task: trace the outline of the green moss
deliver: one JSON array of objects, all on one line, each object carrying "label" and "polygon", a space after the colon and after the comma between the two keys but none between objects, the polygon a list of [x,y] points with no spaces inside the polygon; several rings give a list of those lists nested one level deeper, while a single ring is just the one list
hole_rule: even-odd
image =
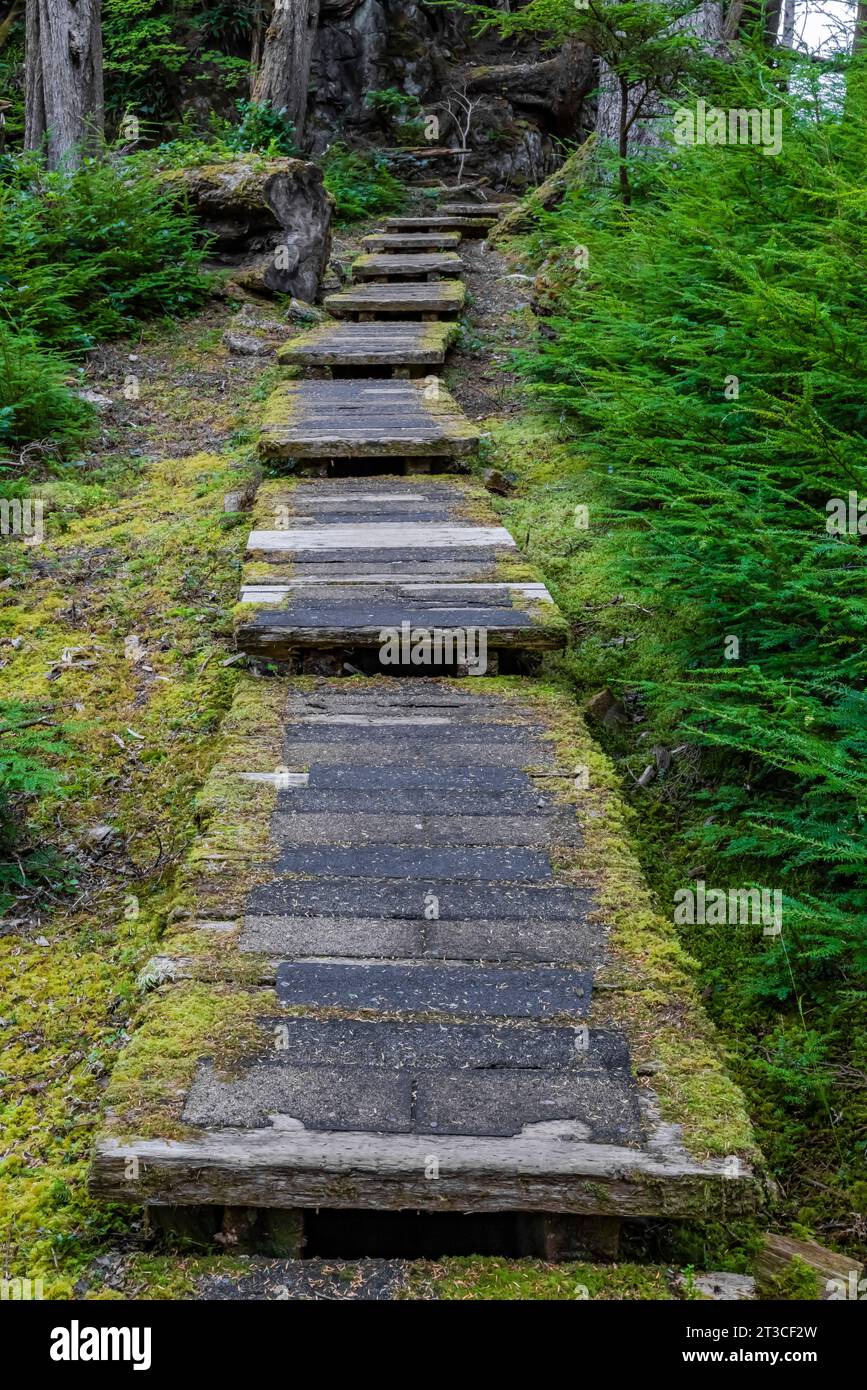
[{"label": "green moss", "polygon": [[434,1299],[446,1301],[520,1301],[524,1300],[569,1301],[597,1300],[668,1301],[673,1297],[668,1285],[666,1270],[662,1267],[624,1264],[613,1266],[578,1263],[549,1264],[530,1259],[514,1260],[474,1257],[443,1259],[434,1265],[420,1263],[412,1265],[408,1289],[401,1297]]},{"label": "green moss", "polygon": [[263,430],[274,430],[285,429],[298,419],[298,408],[291,382],[280,387],[269,396],[261,413],[261,425]]},{"label": "green moss", "polygon": [[[237,592],[245,532],[226,520],[223,496],[251,479],[252,467],[225,449],[173,458],[174,442],[188,446],[191,423],[229,435],[249,408],[245,386],[231,379],[219,398],[202,391],[200,372],[218,360],[202,358],[200,322],[144,335],[159,344],[165,378],[158,376],[142,405],[138,445],[158,461],[108,461],[94,480],[52,483],[46,540],[19,555],[0,594],[0,620],[7,635],[21,640],[3,648],[0,698],[32,698],[56,720],[71,723],[72,756],[62,763],[64,797],[47,796],[31,807],[31,834],[42,844],[73,847],[68,860],[68,895],[62,882],[43,899],[39,929],[48,946],[25,934],[0,937],[0,978],[3,1054],[0,1126],[5,1134],[0,1169],[0,1222],[7,1275],[44,1279],[46,1296],[69,1298],[82,1265],[108,1241],[125,1236],[126,1213],[91,1201],[85,1188],[90,1148],[106,1081],[124,1044],[131,1012],[138,1006],[135,978],[147,958],[157,952],[170,910],[184,893],[178,869],[197,833],[195,799],[220,748],[219,727],[239,680],[237,669],[224,667],[227,609]],[[97,823],[114,826],[117,838],[108,859],[95,858],[85,833]],[[133,660],[124,642],[137,636],[142,654]],[[194,366],[189,382],[178,383],[181,362]],[[58,665],[64,651],[78,648],[72,664]]]},{"label": "green moss", "polygon": [[221,1071],[228,1071],[261,1040],[256,1021],[262,1003],[257,996],[230,985],[216,985],[187,980],[165,988],[146,1001],[139,1016],[133,1038],[118,1059],[104,1100],[109,1130],[113,1135],[130,1134],[142,1137],[178,1138],[187,1131],[180,1120],[185,1097],[200,1059],[210,1056]]},{"label": "green moss", "polygon": [[[130,1256],[125,1265],[124,1274],[124,1292],[122,1296],[126,1299],[139,1297],[163,1301],[167,1300],[176,1301],[196,1298],[200,1280],[218,1276],[240,1277],[249,1273],[249,1264],[227,1255],[160,1255],[136,1253]],[[90,1299],[105,1297],[94,1288],[88,1295]]]},{"label": "green moss", "polygon": [[759,1293],[762,1298],[768,1299],[801,1301],[816,1301],[821,1299],[825,1293],[824,1282],[817,1272],[801,1259],[795,1255],[786,1268],[776,1275],[766,1275],[760,1283]]}]

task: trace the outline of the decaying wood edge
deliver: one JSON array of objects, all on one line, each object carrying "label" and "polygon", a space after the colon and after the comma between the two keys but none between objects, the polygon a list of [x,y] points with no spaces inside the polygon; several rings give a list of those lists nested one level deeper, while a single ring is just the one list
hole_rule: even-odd
[{"label": "decaying wood edge", "polygon": [[[219,1205],[293,1208],[308,1207],[476,1211],[551,1211],[575,1214],[714,1219],[753,1213],[762,1201],[762,1187],[745,1163],[736,1176],[728,1176],[722,1163],[692,1161],[682,1148],[672,1127],[662,1125],[649,1149],[640,1150],[529,1135],[507,1139],[454,1136],[315,1132],[284,1123],[281,1127],[252,1131],[226,1130],[196,1139],[171,1140],[102,1138],[97,1144],[90,1173],[90,1192],[102,1199],[149,1205]],[[434,1159],[439,1177],[427,1177]]]}]

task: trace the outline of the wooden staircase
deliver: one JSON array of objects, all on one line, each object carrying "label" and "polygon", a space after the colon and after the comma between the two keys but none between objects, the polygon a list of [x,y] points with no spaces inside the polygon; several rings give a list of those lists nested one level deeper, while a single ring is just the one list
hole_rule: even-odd
[{"label": "wooden staircase", "polygon": [[[593,837],[607,804],[588,782],[571,702],[518,677],[493,684],[486,678],[566,644],[566,623],[476,482],[442,473],[476,449],[478,433],[443,387],[407,377],[440,368],[455,330],[437,319],[460,311],[464,289],[456,279],[424,280],[425,274],[457,275],[461,263],[443,234],[482,235],[503,207],[461,203],[427,216],[392,219],[354,273],[406,277],[351,286],[325,301],[341,317],[293,339],[279,353],[284,366],[336,375],[286,381],[269,401],[259,452],[288,471],[259,491],[237,618],[237,644],[260,664],[291,674],[245,682],[224,729],[224,753],[203,794],[203,833],[183,873],[183,907],[165,939],[166,982],[128,1047],[92,1167],[92,1190],[111,1201],[145,1203],[177,1227],[196,1211],[196,1227],[231,1243],[257,1222],[269,1249],[301,1253],[305,1208],[525,1213],[529,1252],[549,1257],[603,1247],[611,1256],[623,1217],[726,1219],[754,1209],[760,1192],[747,1163],[688,1151],[679,1126],[636,1073],[632,1049],[668,1026],[669,1001],[656,990],[636,1009],[645,961],[611,936],[612,902]],[[172,1018],[204,1018],[201,1032],[185,1022],[186,1080],[164,1095],[148,1083],[147,1048],[172,1049]],[[371,367],[405,376],[370,377]]]}]

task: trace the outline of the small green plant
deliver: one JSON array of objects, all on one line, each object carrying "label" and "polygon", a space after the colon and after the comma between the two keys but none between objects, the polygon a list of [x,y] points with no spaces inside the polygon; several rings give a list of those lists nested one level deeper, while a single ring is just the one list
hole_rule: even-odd
[{"label": "small green plant", "polygon": [[421,109],[417,98],[393,88],[369,91],[365,96],[365,105],[374,113],[383,132],[392,137],[398,145],[409,146],[416,144],[424,137],[424,121],[418,119]]},{"label": "small green plant", "polygon": [[399,209],[404,202],[405,194],[403,186],[390,172],[383,158],[374,154],[349,151],[343,144],[333,144],[323,158],[325,186],[335,199],[338,220],[351,221]]},{"label": "small green plant", "polygon": [[35,797],[62,794],[61,775],[51,762],[70,752],[63,739],[63,727],[54,723],[45,711],[31,705],[16,702],[0,704],[0,914],[6,911],[15,899],[45,885],[61,886],[68,876],[63,861],[53,849],[31,836],[27,822],[27,807]]},{"label": "small green plant", "polygon": [[236,152],[254,151],[273,157],[297,154],[294,126],[287,118],[284,109],[276,111],[268,106],[255,103],[251,100],[241,99],[237,103],[240,122],[229,130],[225,142],[229,149]]},{"label": "small green plant", "polygon": [[83,443],[90,433],[94,417],[93,409],[70,390],[64,382],[70,371],[62,358],[44,351],[31,335],[16,333],[0,323],[0,455],[14,447],[47,440],[63,449]]},{"label": "small green plant", "polygon": [[371,110],[386,124],[398,120],[417,115],[420,110],[420,105],[416,97],[402,92],[395,88],[387,88],[367,92],[363,103]]}]

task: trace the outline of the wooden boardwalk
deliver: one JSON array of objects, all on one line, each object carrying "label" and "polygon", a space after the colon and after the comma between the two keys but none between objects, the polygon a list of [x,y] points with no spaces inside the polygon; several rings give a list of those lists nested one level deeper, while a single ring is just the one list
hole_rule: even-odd
[{"label": "wooden boardwalk", "polygon": [[467,237],[482,237],[496,224],[496,218],[483,216],[460,217],[444,215],[436,210],[428,214],[421,214],[409,217],[394,217],[387,220],[386,227],[389,232],[410,231],[420,232],[425,231],[457,231]]},{"label": "wooden boardwalk", "polygon": [[[181,1095],[169,1097],[156,1134],[136,1135],[136,1087],[95,1152],[92,1186],[104,1198],[169,1205],[238,1209],[360,1208],[542,1213],[594,1217],[610,1236],[623,1215],[732,1219],[755,1206],[757,1189],[745,1164],[734,1177],[723,1161],[691,1156],[634,1075],[629,1031],[595,990],[609,962],[608,929],[582,847],[594,808],[552,736],[568,724],[567,705],[535,700],[517,684],[489,693],[483,680],[284,681],[245,718],[239,711],[216,785],[246,786],[249,804],[270,809],[270,830],[256,865],[247,849],[251,833],[225,821],[197,859],[199,917],[185,922],[163,946],[175,961],[177,1009],[191,988],[204,1008],[209,970],[219,999],[234,980],[237,1013],[248,1019],[242,1046],[226,1059],[228,1024],[211,1023]],[[228,854],[229,871],[214,877],[215,865]],[[551,1253],[550,1228],[535,1253]],[[270,748],[279,749],[280,769],[268,762]]]},{"label": "wooden boardwalk", "polygon": [[387,280],[401,279],[417,282],[434,277],[460,276],[463,271],[463,263],[457,254],[450,252],[419,252],[402,254],[374,253],[361,255],[353,263],[352,270],[356,279],[367,280]]},{"label": "wooden boardwalk", "polygon": [[463,218],[482,218],[495,219],[507,213],[515,206],[515,202],[494,202],[488,203],[481,202],[477,203],[447,203],[440,205],[439,210],[440,215],[451,216]]},{"label": "wooden boardwalk", "polygon": [[[761,1190],[742,1156],[706,1156],[704,1135],[687,1147],[685,1090],[700,1081],[731,1100],[732,1090],[704,1035],[681,1076],[682,1030],[698,1011],[680,982],[679,948],[655,917],[639,875],[611,826],[612,785],[569,697],[513,673],[567,642],[568,625],[478,484],[465,478],[395,475],[451,467],[475,450],[479,434],[435,376],[419,381],[370,376],[370,371],[440,366],[454,328],[424,319],[457,313],[464,300],[459,281],[353,285],[325,300],[329,312],[381,321],[326,323],[295,338],[280,351],[281,364],[352,375],[285,381],[268,401],[259,443],[261,456],[322,475],[269,480],[259,488],[235,621],[237,644],[271,680],[244,677],[222,731],[222,754],[199,798],[201,836],[179,873],[173,914],[147,978],[161,981],[115,1071],[90,1175],[93,1193],[108,1200],[148,1205],[182,1230],[298,1255],[307,1208],[520,1213],[525,1251],[551,1259],[579,1248],[614,1254],[622,1217],[730,1220],[755,1210]],[[453,231],[483,236],[495,208],[458,205],[449,214],[391,219],[384,251],[356,262],[356,276],[398,262],[455,272],[461,262],[450,251],[388,246],[388,238]]]},{"label": "wooden boardwalk", "polygon": [[388,252],[405,251],[418,252],[455,249],[461,241],[460,232],[440,232],[436,233],[379,233],[368,235],[361,240],[365,251],[379,251]]}]

